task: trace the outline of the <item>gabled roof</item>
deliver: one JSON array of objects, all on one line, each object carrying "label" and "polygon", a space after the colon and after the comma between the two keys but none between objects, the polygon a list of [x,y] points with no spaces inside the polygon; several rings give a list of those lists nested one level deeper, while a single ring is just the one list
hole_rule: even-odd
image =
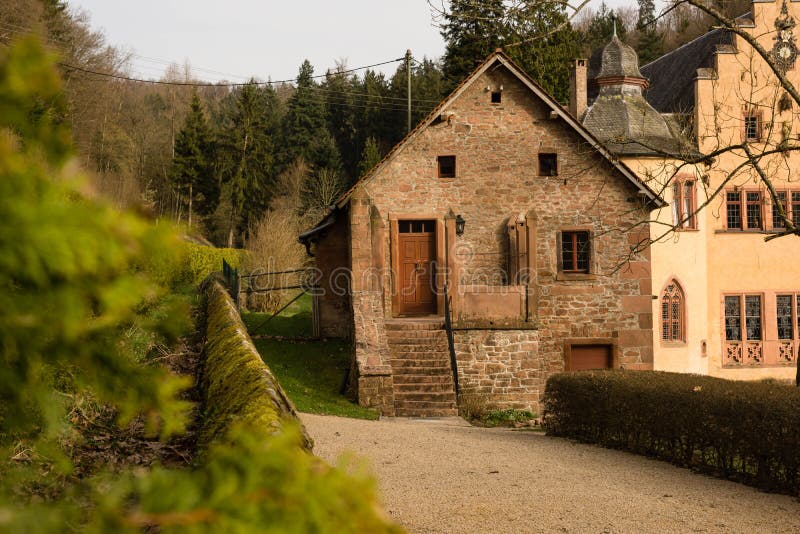
[{"label": "gabled roof", "polygon": [[656,192],[638,178],[634,172],[621,162],[605,147],[576,119],[508,57],[502,50],[497,49],[467,77],[422,121],[386,154],[384,158],[362,177],[335,203],[340,208],[344,206],[358,187],[367,183],[382,169],[390,163],[419,133],[433,123],[445,109],[461,96],[477,79],[493,66],[497,64],[503,65],[549,107],[551,111],[567,124],[598,152],[644,195],[659,207],[666,205]]}]

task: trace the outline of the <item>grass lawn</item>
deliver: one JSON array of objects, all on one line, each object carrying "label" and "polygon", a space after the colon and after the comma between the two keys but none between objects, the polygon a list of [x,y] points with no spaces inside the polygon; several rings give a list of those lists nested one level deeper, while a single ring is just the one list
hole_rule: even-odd
[{"label": "grass lawn", "polygon": [[283,336],[291,339],[254,339],[255,344],[265,362],[270,368],[297,409],[302,412],[366,419],[378,419],[378,414],[375,410],[362,407],[349,401],[340,392],[349,368],[351,356],[349,342],[338,340],[315,341],[295,339],[311,336],[311,296],[305,295],[278,316],[264,324],[269,315],[258,313],[244,313],[243,318],[251,335]]}]

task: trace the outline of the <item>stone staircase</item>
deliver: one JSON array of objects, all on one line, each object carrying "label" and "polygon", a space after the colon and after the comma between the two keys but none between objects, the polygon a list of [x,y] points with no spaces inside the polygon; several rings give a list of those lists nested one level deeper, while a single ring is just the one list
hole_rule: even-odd
[{"label": "stone staircase", "polygon": [[446,334],[441,321],[421,320],[393,320],[385,323],[389,346],[394,388],[395,415],[402,417],[444,417],[457,415],[456,401]]}]

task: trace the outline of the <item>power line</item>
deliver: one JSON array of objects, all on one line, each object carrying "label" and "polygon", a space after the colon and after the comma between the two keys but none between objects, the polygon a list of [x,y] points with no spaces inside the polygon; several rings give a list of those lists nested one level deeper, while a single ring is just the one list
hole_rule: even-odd
[{"label": "power line", "polygon": [[[233,82],[219,83],[197,82],[177,82],[158,80],[148,80],[115,74],[96,71],[61,62],[57,63],[63,68],[84,73],[127,81],[163,85],[198,87],[239,87],[251,85],[263,86],[279,84],[289,84],[295,82],[296,78],[284,80],[271,81]],[[372,68],[405,60],[405,58],[399,58],[370,65],[337,71],[338,74],[344,74]],[[327,74],[311,76],[312,79],[328,77],[329,73],[325,73]]]}]

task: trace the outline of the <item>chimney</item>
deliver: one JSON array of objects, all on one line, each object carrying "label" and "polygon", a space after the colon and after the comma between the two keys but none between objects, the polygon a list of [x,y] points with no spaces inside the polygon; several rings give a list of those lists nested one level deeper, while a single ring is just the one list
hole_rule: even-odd
[{"label": "chimney", "polygon": [[570,67],[569,79],[570,89],[569,111],[575,118],[580,118],[586,109],[588,101],[587,98],[587,59],[576,59],[571,62]]}]

